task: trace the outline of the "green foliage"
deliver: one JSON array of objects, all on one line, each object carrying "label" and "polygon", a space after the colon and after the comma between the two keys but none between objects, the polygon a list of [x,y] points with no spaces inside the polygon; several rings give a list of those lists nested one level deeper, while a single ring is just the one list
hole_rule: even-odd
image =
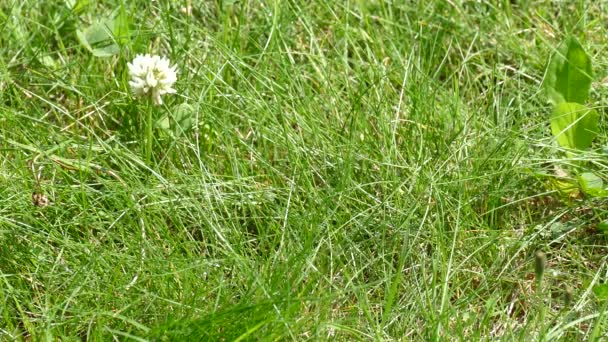
[{"label": "green foliage", "polygon": [[558,144],[564,148],[582,150],[590,147],[598,132],[598,125],[599,115],[594,109],[590,109],[585,106],[578,103],[562,102],[555,106],[551,119],[551,129],[553,134],[557,139]]},{"label": "green foliage", "polygon": [[111,22],[110,26],[112,27],[112,32],[114,40],[119,44],[122,45],[126,44],[129,40],[130,36],[129,25],[130,27],[130,22],[129,17],[124,6],[121,6],[117,14]]},{"label": "green foliage", "polygon": [[608,235],[608,221],[603,221],[598,224],[598,230],[602,232],[603,234]]},{"label": "green foliage", "polygon": [[[583,152],[591,147],[594,140],[599,133],[599,115],[595,109],[589,108],[584,104],[588,99],[592,78],[592,70],[591,61],[579,42],[571,36],[559,47],[550,60],[546,77],[545,86],[550,101],[554,106],[550,120],[551,130],[559,145],[571,152]],[[606,196],[607,192],[603,187],[603,179],[591,172],[583,172],[577,178],[580,189],[587,195],[598,197]],[[566,184],[570,182],[564,180],[552,182],[556,184]],[[563,186],[557,186],[558,190],[563,191]]]},{"label": "green foliage", "polygon": [[70,10],[76,14],[78,14],[84,11],[90,4],[90,0],[65,0],[66,5]]},{"label": "green foliage", "polygon": [[608,195],[608,191],[604,189],[604,183],[602,179],[595,174],[590,172],[584,172],[578,176],[578,180],[582,191],[587,194],[591,196],[598,197],[604,197]]},{"label": "green foliage", "polygon": [[87,27],[83,30],[76,30],[76,35],[79,42],[84,47],[96,57],[101,57],[101,58],[114,56],[120,52],[120,44],[126,43],[129,38],[129,18],[125,11],[121,9],[114,18],[97,22]]},{"label": "green foliage", "polygon": [[548,72],[546,78],[545,85],[550,101],[555,105],[565,102],[571,102],[583,104],[587,101],[592,79],[592,70],[591,61],[579,42],[573,37],[569,37],[554,53],[549,64]]},{"label": "green foliage", "polygon": [[[128,35],[113,22],[87,32],[90,23],[103,20],[98,13],[115,13],[124,1],[0,0],[0,18],[6,34],[0,35],[0,244],[0,340],[98,341],[115,340],[183,341],[279,340],[314,341],[543,339],[539,331],[548,331],[546,340],[581,340],[587,337],[598,305],[589,297],[586,279],[603,280],[605,251],[587,228],[606,206],[587,207],[595,198],[554,201],[529,174],[553,171],[547,165],[562,160],[565,174],[604,162],[598,154],[575,151],[577,158],[546,156],[547,118],[542,101],[534,101],[550,37],[564,34],[557,30],[577,21],[591,32],[602,32],[601,6],[589,1],[581,11],[569,2],[539,2],[527,10],[519,2],[459,1],[230,1],[193,1],[190,15],[185,1],[128,1]],[[168,98],[161,111],[141,105],[128,94],[126,60],[115,56],[101,61],[90,50],[115,43],[126,56],[147,52],[166,56],[178,65],[178,94]],[[141,158],[143,116],[170,113],[157,127],[150,161]],[[539,248],[548,253],[541,300],[536,301],[531,253]],[[566,283],[573,288],[572,306],[563,306],[556,297]],[[585,45],[602,52],[602,34],[589,35]],[[46,207],[32,202],[32,193],[49,197]],[[77,27],[90,49],[75,40]],[[579,187],[576,175],[561,178]]]},{"label": "green foliage", "polygon": [[599,301],[604,301],[608,300],[608,284],[599,284],[594,286],[593,287],[593,291]]},{"label": "green foliage", "polygon": [[84,31],[78,30],[75,32],[80,43],[96,57],[110,57],[119,53],[120,49],[118,45],[114,41],[112,37],[112,29],[107,21],[93,24],[85,29]]},{"label": "green foliage", "polygon": [[164,115],[156,122],[155,126],[166,131],[175,137],[183,135],[191,131],[195,123],[195,116],[196,114],[193,106],[185,102],[174,107],[169,114]]},{"label": "green foliage", "polygon": [[588,97],[591,84],[592,70],[591,61],[579,42],[573,37],[569,37],[557,50],[550,59],[545,85],[550,102],[555,106],[551,118],[551,129],[560,146],[570,149],[582,150],[590,147],[598,132],[598,123],[599,117],[596,111],[585,106]]}]

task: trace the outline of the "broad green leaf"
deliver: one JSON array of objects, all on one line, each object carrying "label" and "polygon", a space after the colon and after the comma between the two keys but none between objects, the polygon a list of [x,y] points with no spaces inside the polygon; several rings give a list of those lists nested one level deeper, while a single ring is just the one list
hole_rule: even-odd
[{"label": "broad green leaf", "polygon": [[170,121],[168,115],[165,115],[156,121],[155,126],[155,127],[160,129],[167,130],[167,132],[170,128]]},{"label": "broad green leaf", "polygon": [[101,58],[114,56],[120,52],[120,50],[119,46],[115,44],[111,44],[104,47],[98,48],[94,48],[92,52],[94,56],[99,57]]},{"label": "broad green leaf", "polygon": [[90,26],[83,31],[77,30],[76,33],[79,42],[96,57],[109,57],[118,54],[120,50],[113,37],[112,29],[113,23],[111,22],[99,22]]},{"label": "broad green leaf", "polygon": [[605,234],[608,235],[608,221],[604,221],[598,224],[598,230],[599,230]]},{"label": "broad green leaf", "polygon": [[175,107],[172,114],[174,119],[175,123],[174,129],[177,136],[188,132],[192,129],[194,121],[194,116],[195,114],[194,107],[186,103],[184,103]]},{"label": "broad green leaf", "polygon": [[550,100],[555,105],[564,102],[573,102],[583,104],[587,101],[592,79],[592,68],[590,59],[578,41],[574,38],[570,37],[557,49],[551,58],[548,69],[545,81],[545,87]]},{"label": "broad green leaf", "polygon": [[581,150],[590,147],[593,140],[598,133],[598,121],[599,117],[597,112],[582,105],[577,103],[564,102],[557,105],[554,110],[551,120],[551,127],[553,135],[557,137],[559,145],[566,148],[577,149]]},{"label": "broad green leaf", "polygon": [[112,42],[111,27],[107,22],[100,22],[91,25],[84,31],[87,42],[91,45],[98,44],[108,44]]},{"label": "broad green leaf", "polygon": [[80,30],[76,30],[76,33],[78,41],[89,51],[92,52],[93,50],[91,46],[88,41],[84,32]]},{"label": "broad green leaf", "polygon": [[608,284],[598,284],[593,287],[593,291],[596,296],[599,299],[597,300],[603,301],[608,299]]},{"label": "broad green leaf", "polygon": [[593,196],[598,197],[602,197],[608,195],[608,191],[605,190],[603,186],[603,180],[599,177],[593,173],[589,172],[586,172],[579,175],[578,179],[580,186],[584,193]]}]

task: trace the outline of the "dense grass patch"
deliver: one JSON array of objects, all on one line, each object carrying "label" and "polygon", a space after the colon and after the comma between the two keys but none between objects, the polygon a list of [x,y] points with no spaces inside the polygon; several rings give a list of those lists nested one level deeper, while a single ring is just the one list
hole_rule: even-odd
[{"label": "dense grass patch", "polygon": [[[603,332],[605,306],[591,290],[606,279],[606,240],[595,228],[605,217],[605,199],[563,196],[551,186],[548,175],[573,161],[558,152],[549,125],[550,108],[541,89],[547,58],[567,34],[579,36],[594,62],[596,84],[591,95],[601,118],[606,91],[601,82],[605,76],[606,16],[600,3],[539,2],[529,6],[490,2],[278,1],[194,1],[189,14],[187,1],[8,1],[0,3],[0,336],[9,339],[271,340],[474,339],[491,337],[584,339]],[[159,54],[178,64],[177,94],[163,97],[164,105],[156,108],[134,98],[129,93],[127,64],[139,53]],[[77,39],[77,30],[126,14],[128,34],[114,39],[119,49],[113,57],[97,58]],[[151,162],[142,155],[144,118],[150,110],[156,118],[173,113],[183,102],[192,106],[193,129],[181,135],[155,127]],[[547,254],[545,281],[538,287],[534,275],[534,254],[539,249]],[[587,159],[601,170],[607,157],[600,152],[588,154]],[[50,205],[35,206],[31,194],[48,198]],[[597,147],[605,143],[606,133],[599,133]]]}]

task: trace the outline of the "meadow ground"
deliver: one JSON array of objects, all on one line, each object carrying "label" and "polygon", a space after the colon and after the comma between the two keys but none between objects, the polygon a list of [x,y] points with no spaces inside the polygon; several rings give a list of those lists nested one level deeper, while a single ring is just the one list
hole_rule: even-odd
[{"label": "meadow ground", "polygon": [[[0,1],[0,338],[8,340],[314,340],[579,339],[601,337],[606,326],[605,305],[592,290],[606,278],[606,239],[596,226],[606,218],[606,200],[577,194],[565,196],[550,184],[555,169],[568,168],[574,158],[558,151],[549,127],[550,108],[541,87],[549,55],[568,34],[578,37],[594,62],[594,77],[591,100],[604,115],[608,11],[600,1],[248,1],[178,1],[23,1]],[[142,52],[165,56],[178,66],[177,94],[164,96],[164,105],[156,107],[131,95],[127,63]],[[146,118],[157,120],[151,157],[145,157]],[[607,155],[595,151],[584,156],[603,177]],[[535,252],[546,253],[544,280],[535,278]],[[603,129],[594,146],[601,147],[608,141]],[[112,37],[110,45],[95,38]]]}]

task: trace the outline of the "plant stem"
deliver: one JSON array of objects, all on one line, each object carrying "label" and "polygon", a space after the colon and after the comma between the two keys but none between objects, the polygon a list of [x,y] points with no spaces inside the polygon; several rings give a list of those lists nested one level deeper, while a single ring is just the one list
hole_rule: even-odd
[{"label": "plant stem", "polygon": [[153,106],[148,105],[148,109],[147,112],[146,133],[146,143],[145,156],[145,160],[147,164],[150,164],[151,160],[152,148],[152,116]]}]

